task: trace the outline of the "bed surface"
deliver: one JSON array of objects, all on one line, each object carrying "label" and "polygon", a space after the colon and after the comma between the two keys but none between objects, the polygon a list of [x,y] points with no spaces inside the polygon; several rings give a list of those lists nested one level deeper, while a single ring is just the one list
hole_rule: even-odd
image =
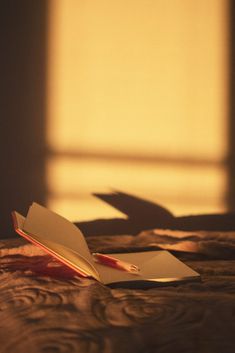
[{"label": "bed surface", "polygon": [[169,249],[176,256],[201,274],[202,281],[144,290],[138,289],[110,289],[91,279],[81,279],[70,270],[59,264],[41,250],[19,238],[0,241],[0,353],[21,353],[30,352],[35,353],[72,352],[87,353],[105,352],[129,353],[172,352],[176,353],[201,352],[235,353],[235,231],[218,232],[214,231],[180,231],[156,229],[142,232],[135,236],[128,235],[112,236],[92,236],[87,239],[90,250],[111,252],[124,251],[139,251],[162,248]]}]

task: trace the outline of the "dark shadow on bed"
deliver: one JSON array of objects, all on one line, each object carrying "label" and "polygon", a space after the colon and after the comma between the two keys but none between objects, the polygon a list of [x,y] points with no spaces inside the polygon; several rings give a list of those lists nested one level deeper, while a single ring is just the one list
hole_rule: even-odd
[{"label": "dark shadow on bed", "polygon": [[82,231],[87,236],[108,235],[137,234],[144,230],[158,228],[180,230],[213,230],[222,231],[235,230],[235,213],[234,213],[199,215],[176,217],[169,211],[161,205],[121,192],[115,192],[107,194],[94,194],[95,196],[124,213],[129,217],[126,219],[119,218],[109,219],[100,219],[84,222],[79,222],[75,223]]}]

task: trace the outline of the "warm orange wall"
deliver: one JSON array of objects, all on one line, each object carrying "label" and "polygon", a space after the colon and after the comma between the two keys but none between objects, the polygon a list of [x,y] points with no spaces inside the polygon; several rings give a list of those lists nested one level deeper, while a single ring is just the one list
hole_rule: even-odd
[{"label": "warm orange wall", "polygon": [[85,218],[110,215],[108,209],[103,209],[88,196],[91,191],[103,191],[111,187],[139,195],[160,202],[177,214],[220,211],[224,209],[224,195],[226,188],[226,172],[221,165],[227,153],[226,135],[227,129],[227,1],[221,0],[124,0],[114,1],[50,0],[48,91],[48,142],[52,155],[48,163],[49,205],[71,218]]}]

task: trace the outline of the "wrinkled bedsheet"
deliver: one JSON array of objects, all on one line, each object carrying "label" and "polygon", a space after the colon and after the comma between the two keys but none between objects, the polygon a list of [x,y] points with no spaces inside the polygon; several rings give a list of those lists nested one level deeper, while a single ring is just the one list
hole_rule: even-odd
[{"label": "wrinkled bedsheet", "polygon": [[35,246],[19,238],[0,241],[0,353],[7,353],[61,353],[93,353],[102,352],[129,353],[172,352],[187,353],[191,352],[210,353],[235,353],[235,232],[190,232],[156,229],[149,231],[145,231],[136,236],[127,235],[117,236],[100,236],[87,238],[90,250],[107,252],[149,250],[161,248],[168,249],[176,256],[202,275],[202,282],[193,282],[149,289],[111,289],[91,279],[81,279],[71,270],[60,264]]}]

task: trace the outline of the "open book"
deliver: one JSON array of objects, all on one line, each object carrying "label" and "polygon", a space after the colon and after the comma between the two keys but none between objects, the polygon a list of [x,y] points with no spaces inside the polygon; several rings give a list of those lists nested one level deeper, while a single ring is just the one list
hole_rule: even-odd
[{"label": "open book", "polygon": [[112,285],[115,284],[121,284],[142,285],[148,283],[156,284],[161,283],[190,280],[200,278],[199,274],[187,266],[167,251],[164,250],[128,253],[108,254],[118,260],[130,263],[136,266],[141,270],[137,273],[134,273],[105,265],[95,261],[95,257],[91,254],[86,241],[81,231],[72,223],[59,215],[34,202],[30,207],[27,215],[25,218],[16,211],[12,212],[14,223],[14,227],[17,233],[24,237],[28,240],[44,249],[45,251],[76,271],[80,276],[91,277],[104,284]]}]

